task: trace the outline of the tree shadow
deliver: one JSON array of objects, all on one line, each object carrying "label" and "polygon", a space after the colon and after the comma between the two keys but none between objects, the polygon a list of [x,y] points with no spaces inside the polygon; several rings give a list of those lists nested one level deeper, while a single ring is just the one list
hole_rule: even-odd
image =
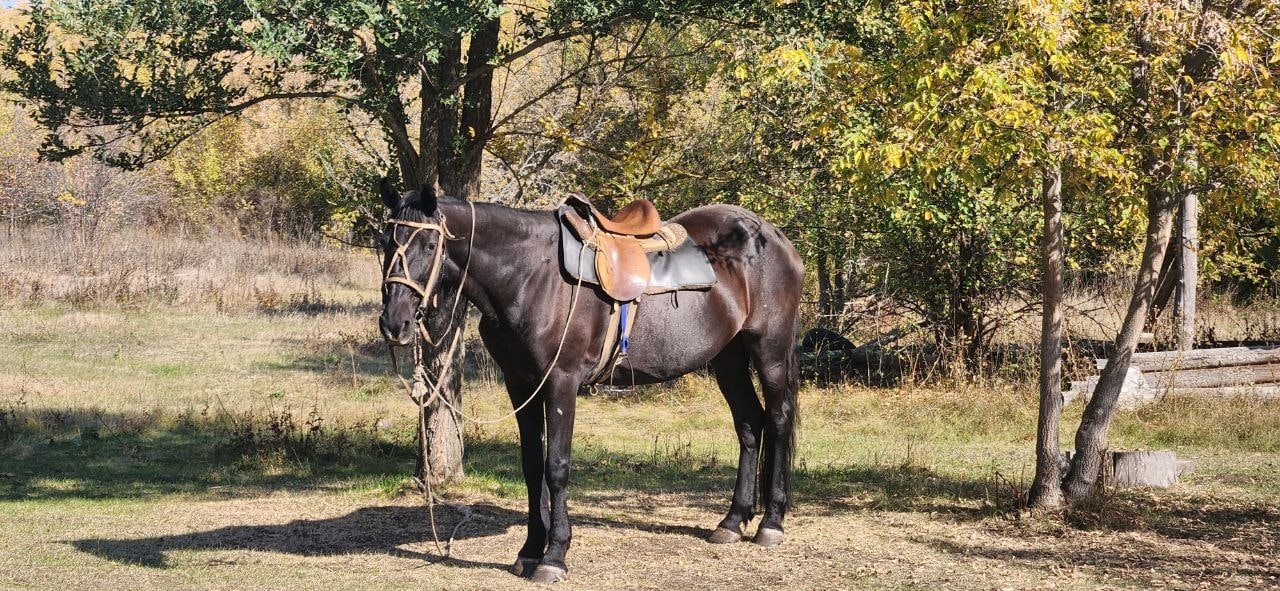
[{"label": "tree shadow", "polygon": [[1280,556],[1280,504],[1240,500],[1233,503],[1212,497],[1139,494],[1133,491],[1114,491],[1112,496],[1087,509],[1077,511],[1069,518],[1077,527],[1126,532],[1149,532],[1173,541],[1211,545],[1214,549],[1248,553],[1257,553]]},{"label": "tree shadow", "polygon": [[[202,532],[131,539],[91,538],[66,542],[78,550],[117,562],[157,568],[169,568],[168,552],[184,550],[247,550],[283,553],[309,557],[357,554],[384,554],[395,557],[439,562],[470,568],[506,568],[505,564],[469,561],[406,548],[402,546],[429,544],[434,540],[427,507],[397,506],[363,507],[342,516],[324,519],[301,519],[282,524],[228,526]],[[504,534],[510,527],[524,524],[525,516],[503,508],[487,505],[471,505],[465,514],[457,508],[446,505],[437,505],[435,517],[441,545],[451,537],[457,540],[481,538]]]},{"label": "tree shadow", "polygon": [[[383,339],[369,339],[349,344],[337,342],[330,343],[318,348],[313,343],[300,338],[288,338],[283,340],[291,349],[308,351],[289,360],[259,363],[261,369],[273,371],[307,371],[329,377],[335,384],[346,385],[350,382],[353,370],[357,376],[367,379],[394,376],[394,367],[387,344]],[[462,377],[466,382],[485,378],[501,384],[502,375],[478,338],[468,338],[464,344],[464,352]],[[396,353],[402,376],[409,377],[413,364],[411,347],[396,346]]]},{"label": "tree shadow", "polygon": [[[853,511],[880,510],[930,513],[959,521],[975,521],[1017,510],[1021,504],[1020,492],[997,478],[962,479],[944,475],[927,468],[902,464],[801,467],[795,471],[792,483],[795,503],[818,515],[831,515]],[[679,446],[642,453],[627,453],[610,450],[589,442],[574,449],[570,493],[593,503],[634,503],[636,494],[673,495],[681,505],[716,512],[727,509],[737,474],[736,456],[727,464],[712,454],[695,454]],[[472,437],[467,444],[466,473],[510,483],[513,488],[523,488],[517,442],[491,437]]]},{"label": "tree shadow", "polygon": [[415,459],[412,434],[379,429],[374,425],[343,424],[315,414],[300,415],[286,409],[228,414],[194,409],[177,413],[154,411],[119,413],[88,409],[7,409],[0,411],[0,500],[135,498],[166,494],[201,494],[215,497],[246,496],[273,490],[313,490],[363,481],[399,480],[411,472]]},{"label": "tree shadow", "polygon": [[1280,577],[1280,509],[1275,503],[1240,501],[1233,504],[1222,499],[1135,490],[1118,490],[1094,504],[1065,514],[1067,525],[1112,534],[1089,538],[1088,544],[1072,538],[1022,532],[1015,547],[982,541],[973,543],[943,539],[928,542],[948,554],[1017,563],[1039,569],[1052,570],[1062,565],[1094,567],[1108,577],[1127,579],[1141,586],[1159,586],[1154,578],[1173,582],[1174,588],[1215,585],[1236,588],[1273,588]]},{"label": "tree shadow", "polygon": [[1182,528],[1188,516],[1187,510],[1162,508],[1151,513],[1157,521],[1127,529],[1148,531],[1152,536],[1123,536],[1110,542],[1095,540],[1085,544],[1068,540],[1044,539],[1042,544],[1028,545],[1024,539],[1014,548],[950,540],[934,540],[929,544],[951,555],[984,558],[1049,570],[1065,565],[1097,568],[1109,578],[1129,579],[1133,583],[1145,586],[1154,585],[1153,576],[1178,583],[1174,587],[1204,586],[1213,583],[1234,588],[1261,588],[1274,586],[1280,575],[1280,560],[1277,556],[1280,536],[1275,527],[1276,509],[1190,509],[1200,527]]}]

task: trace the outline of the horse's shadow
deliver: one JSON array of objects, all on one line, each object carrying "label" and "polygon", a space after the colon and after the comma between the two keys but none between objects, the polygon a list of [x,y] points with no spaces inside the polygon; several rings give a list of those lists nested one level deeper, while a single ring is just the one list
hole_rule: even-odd
[{"label": "horse's shadow", "polygon": [[[159,568],[169,568],[168,552],[180,550],[249,550],[284,553],[302,556],[335,556],[353,554],[384,554],[396,557],[430,561],[446,560],[429,544],[434,540],[427,508],[410,506],[381,506],[361,508],[342,516],[324,519],[299,520],[273,525],[235,525],[202,532],[131,539],[113,539],[91,538],[67,542],[78,550],[117,562]],[[471,505],[469,517],[456,508],[442,505],[436,507],[436,528],[442,548],[451,537],[456,540],[480,538],[503,534],[510,528],[524,523],[525,514],[487,505]],[[449,565],[471,568],[504,568],[508,565],[448,558]],[[427,551],[407,549],[403,546],[426,544]]]}]

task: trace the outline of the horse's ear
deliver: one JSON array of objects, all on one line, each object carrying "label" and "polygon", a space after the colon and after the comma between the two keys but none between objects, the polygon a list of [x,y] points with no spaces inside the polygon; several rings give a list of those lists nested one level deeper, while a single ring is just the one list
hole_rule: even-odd
[{"label": "horse's ear", "polygon": [[432,183],[423,183],[420,188],[419,194],[422,210],[429,216],[435,215],[438,204],[435,188]]},{"label": "horse's ear", "polygon": [[389,178],[383,177],[379,183],[379,192],[381,200],[386,207],[394,212],[401,206],[401,196],[395,190]]}]

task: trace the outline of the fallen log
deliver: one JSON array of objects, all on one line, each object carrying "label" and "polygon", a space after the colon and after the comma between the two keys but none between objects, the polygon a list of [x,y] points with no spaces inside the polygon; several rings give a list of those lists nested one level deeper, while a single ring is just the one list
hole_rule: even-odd
[{"label": "fallen log", "polygon": [[1263,384],[1261,385],[1245,386],[1176,388],[1168,392],[1169,396],[1178,397],[1212,399],[1246,398],[1263,400],[1280,399],[1280,384]]},{"label": "fallen log", "polygon": [[[1154,388],[1143,372],[1131,366],[1126,373],[1117,402],[1117,409],[1131,410],[1149,403],[1154,402],[1160,397],[1161,392]],[[1069,404],[1077,398],[1083,398],[1087,403],[1091,398],[1094,390],[1099,382],[1100,376],[1089,376],[1084,380],[1071,382],[1071,388],[1063,392],[1064,404]]]},{"label": "fallen log", "polygon": [[1256,365],[1169,371],[1143,372],[1150,386],[1158,390],[1193,388],[1233,387],[1280,382],[1280,363],[1269,365]]},{"label": "fallen log", "polygon": [[[1184,351],[1172,351],[1135,353],[1132,358],[1132,366],[1144,371],[1169,371],[1175,369],[1184,370],[1280,363],[1280,346],[1252,346],[1250,347],[1233,347]],[[1106,366],[1108,359],[1096,359],[1096,367],[1101,370]]]}]

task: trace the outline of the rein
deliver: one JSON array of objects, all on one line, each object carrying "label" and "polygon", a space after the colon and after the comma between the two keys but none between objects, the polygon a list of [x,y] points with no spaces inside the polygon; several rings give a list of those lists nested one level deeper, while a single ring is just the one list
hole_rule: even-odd
[{"label": "rein", "polygon": [[[414,228],[405,243],[399,243],[390,260],[383,281],[384,288],[390,284],[401,284],[413,289],[422,298],[414,318],[417,326],[413,341],[414,372],[412,385],[405,379],[400,370],[394,344],[388,340],[388,348],[394,373],[405,388],[408,396],[419,408],[426,408],[436,400],[452,368],[452,360],[462,331],[457,331],[429,397],[426,392],[427,376],[423,361],[422,342],[436,346],[423,320],[427,311],[433,306],[431,294],[437,284],[443,265],[444,241],[458,239],[448,230],[444,216],[439,214],[440,223],[411,221],[395,218],[388,220],[387,224]],[[435,250],[425,286],[418,284],[409,274],[407,250],[417,236],[424,231],[436,231],[441,238]],[[467,258],[450,313],[449,327],[454,326],[454,318],[468,274],[474,242],[476,222],[474,203],[469,202],[471,209],[471,226]],[[435,498],[428,478],[418,481],[426,492],[431,531],[437,552],[447,557],[451,554],[453,536],[446,545],[447,551],[441,551],[434,510]],[[423,460],[429,463],[429,456],[426,452],[426,426],[424,414],[418,411],[419,433],[421,440]],[[403,274],[398,276],[393,274],[397,261],[400,261]],[[461,523],[454,527],[454,535]]]},{"label": "rein", "polygon": [[[420,408],[426,408],[438,400],[456,416],[480,425],[500,422],[516,415],[531,403],[542,390],[559,360],[577,304],[582,281],[579,277],[574,289],[566,324],[555,355],[534,391],[512,411],[496,419],[478,419],[465,413],[440,393],[453,368],[453,360],[463,332],[456,324],[456,313],[469,272],[476,231],[475,203],[468,201],[471,212],[471,229],[468,246],[467,259],[460,276],[446,331],[457,328],[441,367],[428,396],[427,385],[431,381],[424,366],[422,348],[424,342],[434,347],[439,345],[431,336],[423,320],[430,308],[434,306],[432,293],[438,282],[443,264],[444,240],[458,240],[448,229],[442,214],[439,223],[421,222],[392,218],[388,224],[410,227],[414,229],[404,244],[398,242],[384,275],[383,285],[398,284],[407,286],[419,294],[421,300],[416,315],[417,330],[413,340],[414,371],[412,384],[404,378],[400,370],[394,344],[387,341],[394,373],[405,388],[408,396]],[[424,231],[437,231],[441,237],[434,254],[425,287],[409,276],[407,250],[417,236]],[[435,496],[427,479],[419,482],[426,492],[432,535],[437,551],[447,558],[451,553],[453,536],[442,553],[434,513]],[[428,461],[425,416],[418,412],[423,461]],[[397,260],[401,262],[402,275],[393,275]],[[579,267],[586,249],[585,244],[579,254]],[[454,529],[454,535],[463,523],[459,522]]]}]

